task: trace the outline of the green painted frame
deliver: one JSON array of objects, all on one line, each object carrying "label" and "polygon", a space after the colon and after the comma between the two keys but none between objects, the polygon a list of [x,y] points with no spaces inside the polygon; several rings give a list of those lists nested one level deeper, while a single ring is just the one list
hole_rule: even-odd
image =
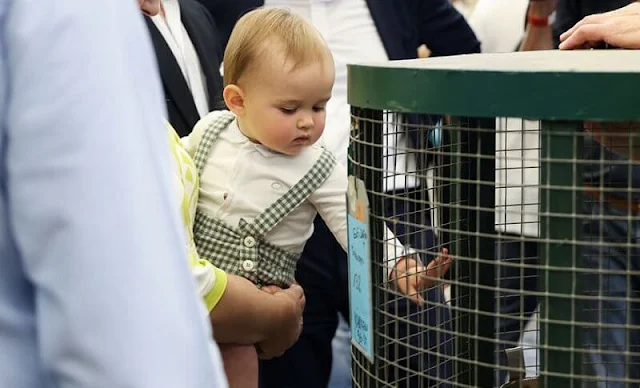
[{"label": "green painted frame", "polygon": [[640,51],[620,50],[593,50],[589,51],[543,51],[497,54],[482,54],[388,62],[379,64],[353,64],[348,66],[348,103],[358,107],[402,112],[425,113],[474,117],[516,117],[555,120],[602,120],[613,121],[640,120]]}]

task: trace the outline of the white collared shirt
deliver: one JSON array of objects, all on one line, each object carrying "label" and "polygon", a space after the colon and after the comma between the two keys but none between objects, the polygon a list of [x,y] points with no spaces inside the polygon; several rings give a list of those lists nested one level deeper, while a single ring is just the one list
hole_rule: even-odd
[{"label": "white collared shirt", "polygon": [[[265,210],[299,181],[313,165],[322,152],[322,148],[318,145],[306,147],[297,156],[287,156],[270,150],[262,145],[251,142],[241,133],[235,120],[220,135],[213,147],[201,175],[200,190],[198,205],[199,210],[233,227],[237,227],[241,218],[250,222]],[[347,183],[347,174],[344,168],[338,164],[330,176],[310,197],[304,204],[296,209],[286,217],[286,222],[281,222],[272,229],[266,237],[268,241],[288,251],[298,253],[302,251],[306,242],[313,232],[313,221],[318,211],[342,246],[347,247],[345,214],[346,210],[345,198]],[[207,121],[217,112],[213,112],[197,123],[187,143],[190,154],[201,137]]]},{"label": "white collared shirt", "polygon": [[202,117],[209,112],[208,97],[208,92],[206,86],[206,78],[203,72],[198,55],[192,42],[182,22],[180,8],[178,0],[163,0],[162,4],[164,12],[164,16],[158,15],[151,17],[153,22],[165,40],[172,52],[180,68],[193,97],[195,105],[200,117]]},{"label": "white collared shirt", "polygon": [[539,121],[525,120],[518,118],[496,118],[496,166],[495,221],[497,231],[532,237],[539,237],[539,193],[540,151],[540,126]]},{"label": "white collared shirt", "polygon": [[[290,156],[275,152],[259,144],[253,143],[241,133],[235,120],[222,133],[212,148],[200,176],[200,188],[198,202],[198,210],[233,227],[238,227],[241,218],[250,223],[299,181],[310,169],[323,151],[319,143],[305,148],[297,156]],[[316,215],[320,215],[344,250],[347,250],[346,200],[347,182],[347,171],[341,164],[337,163],[329,178],[300,206],[292,211],[265,236],[265,240],[290,252],[300,253],[314,230],[313,222]],[[214,121],[219,112],[210,113],[198,122],[189,136],[183,139],[189,154],[194,155],[205,129]],[[391,268],[396,259],[407,254],[402,245],[387,228],[385,234],[386,247],[385,256]]]},{"label": "white collared shirt", "polygon": [[524,34],[524,23],[529,2],[529,0],[478,0],[477,4],[475,8],[468,18],[468,23],[473,30],[481,44],[482,53],[515,52],[519,43]]},{"label": "white collared shirt", "polygon": [[[498,117],[496,121],[496,165],[495,220],[496,230],[512,234],[533,237],[539,236],[539,160],[540,146],[539,137],[540,125],[538,121],[525,120],[521,118],[512,118]],[[512,52],[516,50],[517,46],[524,34],[524,22],[529,0],[478,0],[475,9],[469,18],[469,23],[480,41],[483,53]]]},{"label": "white collared shirt", "polygon": [[[322,140],[328,149],[332,151],[342,165],[346,167],[350,127],[350,107],[347,101],[347,64],[359,62],[379,62],[388,61],[388,57],[365,0],[265,0],[265,6],[287,8],[309,20],[319,30],[326,41],[334,57],[336,76],[332,97],[326,107],[327,116],[325,129]],[[384,182],[384,190],[386,191],[417,186],[417,180],[405,173],[416,171],[415,156],[405,154],[408,147],[407,137],[403,129],[393,124],[397,122],[398,116],[389,114],[389,124],[384,126],[383,167],[387,173]]]}]

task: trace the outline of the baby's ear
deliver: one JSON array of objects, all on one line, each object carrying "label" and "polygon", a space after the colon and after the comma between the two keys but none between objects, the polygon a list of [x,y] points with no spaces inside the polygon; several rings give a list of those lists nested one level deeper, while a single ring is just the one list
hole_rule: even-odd
[{"label": "baby's ear", "polygon": [[244,94],[241,88],[234,84],[230,84],[225,87],[223,93],[223,97],[227,108],[237,116],[242,116],[244,112]]}]

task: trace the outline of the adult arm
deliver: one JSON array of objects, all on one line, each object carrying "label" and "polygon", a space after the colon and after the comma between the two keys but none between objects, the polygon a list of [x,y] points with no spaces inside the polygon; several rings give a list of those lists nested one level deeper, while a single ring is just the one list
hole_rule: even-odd
[{"label": "adult arm", "polygon": [[554,26],[554,47],[558,47],[560,42],[560,35],[572,27],[581,20],[586,17],[597,14],[620,9],[635,1],[633,0],[558,0],[558,7],[556,15],[556,22]]},{"label": "adult arm", "polygon": [[5,180],[11,230],[27,276],[33,282],[41,366],[55,387],[178,387],[226,386],[220,361],[213,349],[202,305],[195,296],[195,286],[187,268],[184,237],[180,229],[177,208],[169,180],[172,176],[166,131],[162,121],[162,94],[151,49],[136,3],[129,0],[113,0],[109,2],[21,0],[12,2],[6,12],[2,34],[9,73],[7,116],[3,118],[7,136]]},{"label": "adult arm", "polygon": [[[549,22],[545,25],[536,25],[533,23],[527,23],[524,36],[520,47],[520,51],[550,50],[555,48],[553,37],[553,27]],[[537,19],[544,20],[548,20],[559,5],[557,0],[531,0],[529,4],[529,8],[527,12],[528,16]],[[567,1],[562,5],[567,7]],[[564,19],[569,15],[563,15]],[[558,22],[556,15],[556,23]]]},{"label": "adult arm", "polygon": [[252,283],[246,279],[235,275],[228,275],[226,287],[221,299],[213,309],[210,314],[216,340],[221,343],[252,344],[269,341],[270,348],[277,347],[279,349],[275,352],[280,354],[294,343],[300,334],[302,314],[305,306],[305,298],[301,287],[294,284],[288,289],[277,292],[273,294],[260,290]]}]

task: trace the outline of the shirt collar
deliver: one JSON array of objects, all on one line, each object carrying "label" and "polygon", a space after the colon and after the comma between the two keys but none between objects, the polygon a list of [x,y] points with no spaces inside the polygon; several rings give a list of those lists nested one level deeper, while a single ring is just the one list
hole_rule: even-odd
[{"label": "shirt collar", "polygon": [[228,140],[233,143],[238,144],[249,142],[249,140],[245,135],[241,133],[238,126],[237,119],[234,119],[229,125],[227,129],[228,136]]},{"label": "shirt collar", "polygon": [[250,141],[240,130],[236,118],[229,125],[227,131],[228,135],[227,140],[232,143],[237,144],[245,144],[248,146],[253,147],[263,156],[269,158],[280,155],[280,153],[273,151],[266,147],[261,144],[257,144]]}]

